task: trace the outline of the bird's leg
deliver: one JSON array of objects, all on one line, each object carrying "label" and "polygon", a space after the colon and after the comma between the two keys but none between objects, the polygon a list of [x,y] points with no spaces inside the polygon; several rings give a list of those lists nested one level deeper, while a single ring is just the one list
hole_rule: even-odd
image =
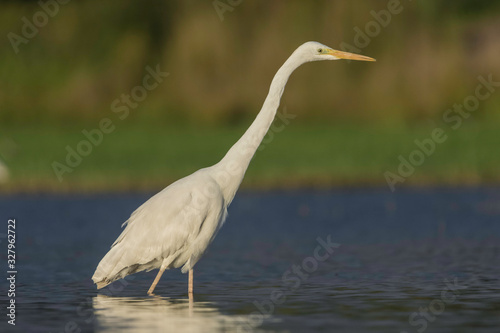
[{"label": "bird's leg", "polygon": [[191,269],[189,270],[188,287],[188,294],[191,295],[192,295],[193,291],[193,269]]},{"label": "bird's leg", "polygon": [[162,275],[165,270],[165,267],[162,266],[159,271],[156,277],[148,291],[148,295],[152,295],[155,288]]}]

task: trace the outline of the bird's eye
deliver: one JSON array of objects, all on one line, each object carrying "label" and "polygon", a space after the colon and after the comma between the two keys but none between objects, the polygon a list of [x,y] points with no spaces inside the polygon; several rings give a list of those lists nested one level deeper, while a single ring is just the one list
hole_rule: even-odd
[{"label": "bird's eye", "polygon": [[322,47],[321,49],[320,47],[318,50],[318,53],[322,53],[323,51]]}]

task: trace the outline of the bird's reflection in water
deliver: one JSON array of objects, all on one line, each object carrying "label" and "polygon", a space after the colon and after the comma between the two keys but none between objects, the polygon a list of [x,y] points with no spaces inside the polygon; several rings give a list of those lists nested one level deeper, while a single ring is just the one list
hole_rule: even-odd
[{"label": "bird's reflection in water", "polygon": [[101,332],[214,332],[226,331],[247,332],[249,327],[249,320],[247,316],[232,316],[221,314],[213,304],[206,302],[193,302],[192,298],[188,299],[171,299],[157,296],[142,298],[136,297],[132,298],[116,297],[111,297],[99,295],[93,298],[93,305],[97,321],[96,331]]}]

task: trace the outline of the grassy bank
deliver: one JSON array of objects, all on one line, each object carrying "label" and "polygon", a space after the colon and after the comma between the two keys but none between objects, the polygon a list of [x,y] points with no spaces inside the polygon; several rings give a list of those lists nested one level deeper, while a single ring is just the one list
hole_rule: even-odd
[{"label": "grassy bank", "polygon": [[[101,144],[92,148],[92,152],[69,172],[62,174],[62,181],[58,180],[53,169],[54,160],[66,166],[67,146],[76,150],[78,143],[86,139],[81,130],[91,130],[93,125],[67,128],[46,126],[32,127],[12,127],[0,129],[3,158],[10,171],[10,180],[0,186],[1,192],[56,191],[153,190],[162,188],[171,182],[200,168],[216,163],[245,130],[247,126],[207,128],[154,126],[139,124],[124,126],[117,125],[113,133],[105,134]],[[397,174],[401,155],[406,158],[418,148],[413,141],[429,138],[436,125],[423,125],[411,128],[398,126],[360,125],[303,124],[293,119],[291,124],[267,137],[251,164],[242,187],[253,188],[326,187],[334,185],[386,185],[384,172],[389,171]],[[436,184],[470,184],[500,182],[499,124],[469,123],[454,131],[442,125],[448,138],[444,143],[436,145],[435,152],[426,158],[422,165],[415,168],[414,174],[407,178],[403,185]]]},{"label": "grassy bank", "polygon": [[[386,185],[385,173],[390,172],[404,185],[437,184],[471,184],[500,182],[499,165],[500,96],[496,83],[500,81],[498,4],[487,0],[422,1],[404,2],[387,24],[379,22],[381,13],[387,13],[388,2],[371,1],[284,1],[244,1],[220,17],[212,2],[104,2],[92,1],[67,3],[32,36],[22,42],[13,42],[12,35],[26,35],[24,26],[38,16],[42,8],[37,1],[12,1],[0,6],[0,34],[6,36],[0,55],[0,161],[10,169],[10,178],[4,183],[0,163],[0,192],[31,191],[97,191],[143,189],[158,189],[200,168],[216,163],[245,130],[261,106],[274,73],[296,47],[307,40],[317,40],[339,49],[345,49],[377,58],[377,63],[345,62],[307,64],[295,72],[288,83],[281,105],[297,116],[284,130],[270,136],[251,164],[243,184],[246,188],[325,187],[336,185]],[[438,122],[454,104],[468,102],[478,91],[483,97],[475,112],[456,130]],[[82,130],[95,128],[103,117],[112,117],[116,129],[105,135],[101,144],[86,147]],[[436,127],[443,127],[448,139],[432,148],[433,152],[424,157],[414,141],[429,138]],[[400,158],[408,158],[422,157],[421,165],[399,177]],[[91,152],[73,165],[67,164],[67,147],[76,151],[79,144]],[[146,95],[137,95],[154,68],[156,81]],[[477,85],[484,78],[490,79],[489,98]],[[53,169],[54,163],[59,163],[60,180]],[[131,105],[124,97],[132,95]]]}]

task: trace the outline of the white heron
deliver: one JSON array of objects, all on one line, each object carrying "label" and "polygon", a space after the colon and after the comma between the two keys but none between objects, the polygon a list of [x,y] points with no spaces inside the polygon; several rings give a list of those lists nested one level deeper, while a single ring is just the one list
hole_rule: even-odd
[{"label": "white heron", "polygon": [[122,226],[126,225],[125,229],[112,245],[109,251],[100,262],[92,278],[98,289],[102,288],[114,281],[133,273],[147,270],[160,269],[148,292],[151,296],[165,269],[182,267],[182,273],[189,272],[188,285],[188,295],[192,296],[193,288],[193,268],[202,256],[227,218],[227,210],[239,187],[250,162],[274,119],[287,81],[292,72],[302,64],[313,61],[345,59],[367,61],[376,61],[373,58],[336,50],[317,42],[306,42],[295,50],[274,76],[268,94],[258,115],[246,132],[230,149],[220,162],[210,167],[201,169],[188,176],[173,183],[152,197],[139,207]]}]

